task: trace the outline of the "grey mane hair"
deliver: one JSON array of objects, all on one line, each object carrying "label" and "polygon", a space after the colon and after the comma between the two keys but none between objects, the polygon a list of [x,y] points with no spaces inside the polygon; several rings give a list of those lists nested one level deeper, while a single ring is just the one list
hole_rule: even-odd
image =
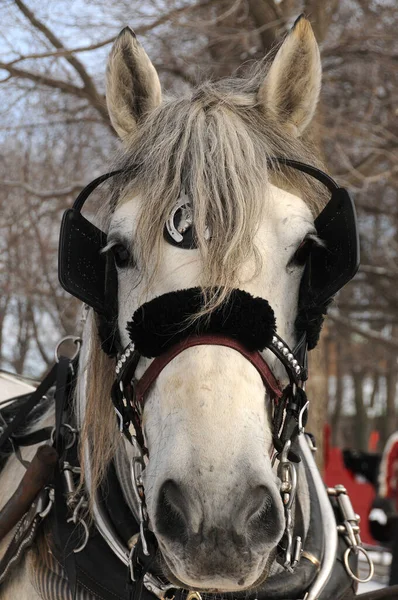
[{"label": "grey mane hair", "polygon": [[[220,292],[208,300],[207,312],[225,299],[231,289],[241,284],[238,274],[243,263],[255,256],[257,271],[262,266],[253,238],[266,206],[264,199],[268,181],[302,196],[315,216],[325,203],[325,193],[322,185],[305,175],[275,164],[270,175],[267,163],[271,157],[287,157],[320,166],[308,143],[290,134],[287,128],[280,126],[271,113],[267,113],[257,100],[257,91],[264,80],[268,66],[263,61],[245,78],[229,78],[214,82],[205,82],[185,97],[167,100],[143,119],[135,134],[125,142],[125,147],[115,166],[125,172],[115,179],[108,207],[107,222],[117,205],[138,192],[144,199],[134,242],[135,257],[148,278],[148,287],[155,277],[160,255],[164,224],[184,187],[192,201],[199,249],[203,263],[202,287],[216,289]],[[209,240],[206,236],[206,227],[212,233]]]}]

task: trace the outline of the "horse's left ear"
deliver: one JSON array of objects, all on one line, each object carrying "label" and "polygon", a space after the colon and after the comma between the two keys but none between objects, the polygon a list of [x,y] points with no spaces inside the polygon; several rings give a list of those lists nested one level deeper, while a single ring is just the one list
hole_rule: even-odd
[{"label": "horse's left ear", "polygon": [[139,121],[161,103],[161,88],[157,72],[145,51],[130,28],[126,26],[116,38],[108,60],[106,86],[106,99],[111,122],[118,135],[123,139],[130,134],[135,132],[139,125]]},{"label": "horse's left ear", "polygon": [[319,49],[310,23],[302,14],[295,23],[279,49],[273,61],[267,76],[258,93],[258,100],[267,113],[271,113],[278,122],[285,126],[298,138],[313,118],[319,96],[321,84],[321,65]]}]

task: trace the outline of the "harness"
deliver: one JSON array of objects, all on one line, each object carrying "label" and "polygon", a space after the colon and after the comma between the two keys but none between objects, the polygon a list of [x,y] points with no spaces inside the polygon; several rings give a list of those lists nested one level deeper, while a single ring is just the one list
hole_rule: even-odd
[{"label": "harness", "polygon": [[[59,250],[59,276],[62,287],[97,312],[103,351],[116,359],[112,399],[120,431],[136,449],[131,470],[138,518],[137,522],[126,505],[112,466],[108,475],[110,495],[102,498],[100,490],[94,501],[95,530],[90,531],[84,519],[85,497],[76,493],[80,468],[77,458],[78,433],[73,418],[72,399],[77,367],[77,355],[71,360],[61,356],[57,364],[0,437],[0,447],[11,438],[28,413],[55,381],[56,426],[52,438],[58,459],[53,478],[39,494],[41,505],[32,509],[33,516],[20,522],[17,538],[30,541],[33,525],[46,518],[54,541],[53,550],[67,574],[71,590],[87,589],[100,598],[141,599],[173,597],[183,600],[201,600],[200,593],[177,589],[156,570],[157,541],[149,526],[142,475],[149,458],[142,429],[142,414],[148,390],[168,363],[187,348],[202,345],[221,345],[237,351],[257,369],[272,402],[273,462],[277,461],[285,516],[285,531],[278,549],[278,560],[289,574],[269,579],[264,589],[264,599],[286,599],[286,583],[292,582],[292,598],[337,598],[331,574],[335,563],[344,566],[338,578],[339,591],[348,590],[356,577],[352,559],[362,552],[357,519],[345,490],[329,489],[330,503],[319,475],[314,473],[314,464],[303,434],[308,412],[305,384],[307,377],[307,351],[316,345],[327,307],[336,292],[354,276],[359,264],[359,246],[354,205],[347,191],[318,169],[292,160],[277,158],[270,160],[270,169],[281,166],[299,170],[317,179],[330,190],[331,199],[315,221],[315,229],[326,246],[313,249],[306,265],[300,287],[298,316],[296,321],[297,345],[293,349],[277,334],[273,310],[266,300],[253,297],[241,290],[233,290],[227,303],[221,304],[209,317],[188,326],[189,318],[197,313],[203,302],[203,292],[197,287],[165,294],[143,305],[137,310],[128,326],[131,343],[122,350],[117,325],[117,273],[113,258],[102,252],[107,243],[106,235],[80,213],[89,195],[105,180],[120,175],[123,171],[113,171],[94,180],[79,195],[72,208],[66,211],[62,221]],[[296,463],[301,460],[311,469],[313,480],[311,486],[318,501],[323,536],[321,540],[304,540],[295,530],[292,514],[297,485]],[[167,241],[188,250],[195,246],[194,225],[187,233],[179,231],[176,217],[183,208],[189,212],[189,199],[180,199],[165,226],[164,236]],[[268,365],[268,353],[274,355],[286,370],[290,383],[283,389]],[[140,379],[136,380],[136,368],[141,357],[154,358]],[[98,572],[99,564],[110,564],[111,574]],[[0,566],[0,583],[4,575],[4,560]],[[335,520],[339,523],[340,551]],[[372,566],[369,559],[369,580],[372,575]],[[255,595],[261,600],[262,592]]]}]

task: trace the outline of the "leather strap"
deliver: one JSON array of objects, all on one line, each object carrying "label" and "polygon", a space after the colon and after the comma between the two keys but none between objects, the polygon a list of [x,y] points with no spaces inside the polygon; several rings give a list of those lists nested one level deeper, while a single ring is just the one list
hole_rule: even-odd
[{"label": "leather strap", "polygon": [[268,164],[272,169],[276,162],[277,164],[286,166],[305,173],[316,179],[328,188],[330,192],[332,192],[339,187],[335,180],[323,171],[313,166],[293,159],[289,159],[282,157],[273,157],[269,159]]},{"label": "leather strap", "polygon": [[170,363],[175,357],[188,348],[203,345],[215,345],[227,347],[237,351],[243,356],[256,368],[272,398],[279,399],[282,395],[281,386],[271,371],[268,365],[258,351],[250,351],[237,341],[224,335],[209,335],[193,336],[180,342],[173,346],[165,353],[154,359],[138,382],[135,385],[135,396],[137,402],[143,404],[145,396],[149,389],[166,365]]},{"label": "leather strap", "polygon": [[366,593],[355,596],[355,598],[365,600],[387,600],[385,599],[395,600],[398,596],[398,585],[390,587],[376,590]]},{"label": "leather strap", "polygon": [[85,202],[91,193],[101,184],[110,178],[118,174],[123,173],[122,169],[118,170],[115,170],[104,174],[98,177],[91,182],[85,187],[83,189],[79,194],[75,201],[72,207],[80,212]]},{"label": "leather strap", "polygon": [[[58,362],[52,368],[38,387],[30,396],[29,400],[24,405],[16,415],[12,421],[4,430],[0,437],[0,450],[4,443],[17,431],[20,426],[24,424],[28,415],[41,400],[44,395],[53,385],[56,379],[58,368]],[[17,396],[15,400],[20,399]],[[22,396],[26,398],[26,395]]]}]

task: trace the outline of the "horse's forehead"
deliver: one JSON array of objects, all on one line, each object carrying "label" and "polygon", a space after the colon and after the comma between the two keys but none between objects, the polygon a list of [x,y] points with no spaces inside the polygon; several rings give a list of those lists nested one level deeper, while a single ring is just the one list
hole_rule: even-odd
[{"label": "horse's forehead", "polygon": [[[264,195],[264,201],[266,205],[265,216],[265,221],[269,223],[270,227],[274,228],[277,223],[283,226],[288,223],[292,226],[302,226],[303,223],[313,223],[313,218],[310,209],[303,199],[296,195],[271,184],[268,193]],[[112,218],[110,230],[115,229],[127,235],[134,234],[136,224],[141,208],[143,200],[139,194],[133,197],[127,198],[121,203],[117,207]]]},{"label": "horse's forehead", "polygon": [[136,196],[126,199],[117,206],[114,212],[111,220],[110,231],[116,230],[127,235],[133,233],[135,229],[135,224],[137,221],[142,201],[141,195],[136,195]]},{"label": "horse's forehead", "polygon": [[300,222],[313,222],[313,218],[309,207],[302,198],[297,195],[271,184],[270,187],[268,197],[268,209],[266,212],[268,220],[281,222],[282,225],[287,223]]}]

